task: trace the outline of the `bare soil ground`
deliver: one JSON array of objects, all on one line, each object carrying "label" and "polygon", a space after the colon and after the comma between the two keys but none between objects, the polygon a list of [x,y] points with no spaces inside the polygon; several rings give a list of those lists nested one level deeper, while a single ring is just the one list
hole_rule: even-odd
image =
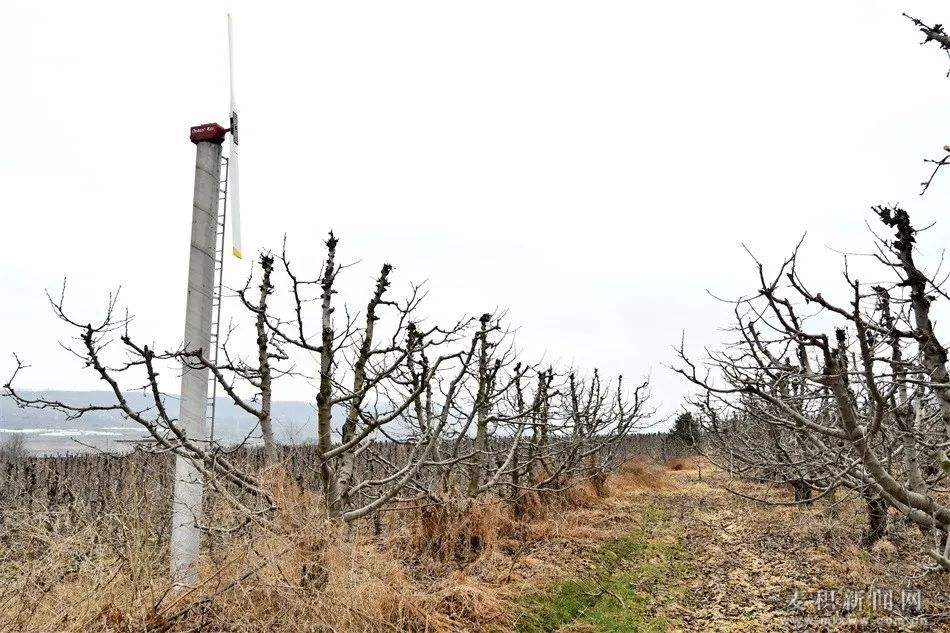
[{"label": "bare soil ground", "polygon": [[[638,485],[638,476],[622,472],[611,481],[613,497],[597,512],[619,519],[612,539],[633,538],[641,544],[636,552],[553,585],[547,593],[520,600],[528,615],[522,614],[516,628],[525,631],[747,631],[822,630],[861,631],[893,630],[950,631],[950,581],[945,574],[923,574],[930,562],[922,552],[926,541],[916,528],[905,526],[900,517],[891,516],[889,537],[868,551],[860,546],[864,507],[854,499],[820,500],[809,507],[767,506],[725,491],[726,476],[707,468],[701,475],[694,462],[684,469],[662,473],[662,479],[646,487]],[[577,558],[595,561],[605,544],[589,544]],[[765,496],[763,487],[731,483],[744,494]],[[566,585],[584,585],[571,596]],[[571,600],[563,611],[558,618],[551,615]]]}]

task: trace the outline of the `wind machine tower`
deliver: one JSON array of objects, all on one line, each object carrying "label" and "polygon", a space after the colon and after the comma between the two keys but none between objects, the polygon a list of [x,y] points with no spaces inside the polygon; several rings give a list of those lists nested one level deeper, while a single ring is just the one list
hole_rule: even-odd
[{"label": "wind machine tower", "polygon": [[[230,90],[230,127],[226,128],[214,122],[191,127],[190,139],[196,146],[196,161],[184,336],[184,350],[201,350],[206,358],[216,363],[220,322],[226,216],[231,212],[232,255],[241,259],[238,135],[238,119],[234,87],[234,56],[231,18],[228,14],[228,35]],[[170,546],[170,571],[173,582],[180,585],[195,585],[197,576],[204,483],[198,470],[190,460],[180,456],[176,458]],[[179,425],[189,440],[211,447],[214,436],[216,381],[206,368],[188,367],[183,367],[181,383]],[[229,157],[223,157],[222,146],[230,132]]]}]

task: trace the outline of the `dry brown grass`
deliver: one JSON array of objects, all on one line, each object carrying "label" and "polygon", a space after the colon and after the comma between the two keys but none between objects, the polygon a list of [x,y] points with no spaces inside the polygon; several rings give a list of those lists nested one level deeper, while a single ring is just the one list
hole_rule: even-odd
[{"label": "dry brown grass", "polygon": [[242,542],[244,555],[223,578],[239,578],[242,569],[258,569],[255,573],[216,600],[212,623],[217,626],[245,631],[270,630],[365,631],[376,630],[451,631],[451,620],[434,610],[434,598],[418,590],[399,561],[378,542],[360,532],[327,520],[319,497],[276,473],[269,483],[280,508],[272,526],[249,533]]},{"label": "dry brown grass", "polygon": [[701,456],[683,456],[681,457],[675,457],[667,460],[666,465],[667,468],[674,471],[694,471],[700,469]]},{"label": "dry brown grass", "polygon": [[[243,530],[216,541],[216,549],[201,559],[200,584],[186,592],[173,593],[167,583],[167,564],[161,527],[136,523],[140,508],[130,507],[121,515],[110,515],[88,525],[72,526],[43,517],[4,516],[5,534],[23,546],[3,562],[0,595],[0,630],[98,631],[185,630],[201,625],[237,631],[369,631],[373,630],[454,631],[451,619],[437,611],[438,597],[422,590],[410,580],[400,561],[371,540],[326,520],[317,497],[273,473],[266,478],[281,508],[272,522]],[[234,517],[216,516],[220,524],[234,523]]]},{"label": "dry brown grass", "polygon": [[[318,495],[301,487],[278,468],[261,475],[280,508],[270,520],[206,539],[213,545],[201,560],[200,585],[185,592],[172,592],[167,582],[166,527],[153,524],[146,497],[127,505],[123,510],[84,524],[71,524],[67,514],[4,516],[0,542],[14,544],[0,569],[0,630],[111,631],[179,631],[199,626],[230,631],[509,631],[517,611],[516,599],[526,586],[574,572],[570,553],[575,544],[606,538],[618,532],[626,518],[617,515],[616,492],[661,485],[654,466],[640,472],[628,465],[623,473],[609,477],[596,477],[560,492],[528,492],[514,505],[493,497],[457,501],[384,514],[381,534],[376,534],[371,521],[344,526],[327,519]],[[230,506],[219,500],[209,508],[214,525],[236,526],[241,523]]]},{"label": "dry brown grass", "polygon": [[407,519],[408,540],[407,545],[412,552],[426,555],[443,562],[466,563],[496,549],[502,525],[510,521],[509,513],[499,500],[477,501],[470,499],[461,499],[425,507],[414,511]]},{"label": "dry brown grass", "polygon": [[[841,499],[834,514],[826,511],[833,501],[825,498],[808,507],[768,507],[730,495],[717,487],[724,475],[704,466],[702,482],[687,462],[680,470],[631,459],[601,484],[589,480],[573,490],[530,495],[530,513],[494,497],[384,513],[378,535],[371,519],[347,527],[326,519],[318,496],[277,470],[262,475],[280,509],[270,521],[209,539],[214,545],[202,559],[201,584],[186,593],[169,593],[163,526],[154,524],[145,497],[127,506],[121,514],[109,514],[89,522],[74,521],[68,514],[5,514],[0,525],[0,631],[182,631],[204,626],[206,630],[316,632],[424,631],[433,633],[511,631],[522,594],[561,578],[583,578],[590,573],[590,553],[608,539],[626,535],[643,520],[644,507],[669,507],[660,539],[681,537],[689,555],[703,561],[703,573],[687,577],[689,599],[652,596],[671,622],[685,614],[710,613],[725,619],[737,595],[751,611],[748,630],[769,630],[767,595],[795,587],[870,586],[884,578],[904,578],[915,570],[910,552],[918,551],[919,531],[893,521],[891,534],[870,551],[859,548],[861,513],[859,500]],[[231,508],[218,502],[210,508],[216,524],[235,524]],[[742,483],[744,492],[762,495],[761,484]],[[927,591],[943,591],[943,585],[927,585]],[[591,631],[579,624],[564,631]]]},{"label": "dry brown grass", "polygon": [[513,510],[517,516],[525,520],[535,519],[544,517],[548,507],[537,491],[531,490],[525,490],[520,493],[514,502]]},{"label": "dry brown grass", "polygon": [[635,459],[629,459],[619,467],[615,480],[625,487],[640,490],[655,490],[668,487],[672,484],[666,468],[651,464],[645,460]]}]

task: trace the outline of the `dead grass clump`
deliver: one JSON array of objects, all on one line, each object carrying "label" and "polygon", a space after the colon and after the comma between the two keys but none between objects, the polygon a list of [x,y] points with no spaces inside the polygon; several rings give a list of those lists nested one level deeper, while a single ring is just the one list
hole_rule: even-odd
[{"label": "dead grass clump", "polygon": [[[436,610],[437,600],[412,581],[405,565],[392,549],[392,542],[373,540],[362,535],[359,530],[328,519],[319,495],[300,487],[282,472],[273,470],[263,477],[279,507],[273,521],[248,531],[228,544],[229,562],[216,565],[210,559],[200,575],[206,583],[186,601],[199,606],[205,598],[208,605],[181,619],[193,627],[196,623],[214,630],[257,631],[422,631],[438,633],[456,630],[450,618]],[[164,607],[163,617],[175,610]]]},{"label": "dead grass clump", "polygon": [[547,507],[544,502],[541,494],[534,490],[524,490],[519,493],[513,504],[514,515],[518,518],[524,520],[543,519],[547,514]]},{"label": "dead grass clump", "polygon": [[96,583],[107,580],[110,573],[121,568],[109,545],[102,543],[97,534],[104,527],[97,523],[90,523],[68,531],[63,529],[53,532],[47,517],[22,515],[5,517],[6,527],[14,529],[18,537],[31,544],[29,548],[7,550],[3,566],[0,570],[0,630],[32,630],[43,628],[54,630],[66,630],[69,626],[68,619],[84,619],[102,608],[110,598],[96,604],[103,596],[94,595]]},{"label": "dead grass clump", "polygon": [[698,470],[699,466],[700,456],[685,456],[681,457],[675,457],[667,460],[666,465],[667,468],[674,471],[689,471]]},{"label": "dead grass clump", "polygon": [[593,485],[589,481],[585,481],[567,488],[556,495],[559,507],[569,507],[579,509],[589,509],[595,507],[599,504],[601,498],[597,493]]},{"label": "dead grass clump", "polygon": [[494,585],[488,584],[457,571],[448,575],[440,584],[434,596],[438,611],[452,619],[457,625],[465,623],[477,625],[480,631],[491,625],[492,628],[509,624],[512,617],[512,600],[514,596],[510,590]]},{"label": "dead grass clump", "polygon": [[[545,486],[536,493],[539,504],[542,508],[556,509],[560,511],[573,508],[584,509],[599,507],[602,499],[608,496],[610,492],[607,474],[599,470],[590,472],[587,476],[572,480],[565,477],[552,477],[550,472],[545,468],[541,468],[535,476],[538,482],[547,482]],[[532,518],[542,518],[547,515],[544,511],[537,514]]]},{"label": "dead grass clump", "polygon": [[871,549],[872,553],[885,559],[891,559],[897,557],[898,553],[898,549],[892,541],[885,539],[881,539],[874,544]]},{"label": "dead grass clump", "polygon": [[497,500],[466,500],[450,501],[419,509],[410,521],[410,545],[413,551],[429,556],[439,561],[463,563],[472,561],[486,552],[492,551],[497,547],[501,528],[508,521],[501,503]]},{"label": "dead grass clump", "polygon": [[617,483],[625,488],[649,490],[656,490],[666,487],[670,484],[669,477],[665,469],[636,459],[632,459],[623,463],[615,476]]},{"label": "dead grass clump", "polygon": [[[334,528],[334,538],[323,537],[327,544],[316,558],[308,558],[302,551],[271,554],[257,542],[264,568],[218,599],[214,610],[221,615],[220,621],[210,624],[240,630],[321,631],[418,631],[445,632],[454,630],[450,619],[435,610],[437,601],[414,585],[407,576],[405,568],[393,554],[372,543],[344,539],[343,528]],[[301,569],[319,569],[323,580],[315,582],[296,577],[295,571]]]},{"label": "dead grass clump", "polygon": [[603,470],[597,470],[589,479],[590,484],[595,494],[599,497],[605,497],[609,495],[608,476]]}]

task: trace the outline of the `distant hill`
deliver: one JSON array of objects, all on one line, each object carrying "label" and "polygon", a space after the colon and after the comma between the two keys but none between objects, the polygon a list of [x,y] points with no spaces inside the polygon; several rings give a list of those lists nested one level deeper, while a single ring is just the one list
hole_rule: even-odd
[{"label": "distant hill", "polygon": [[[83,444],[106,450],[123,450],[129,447],[128,442],[143,437],[146,433],[139,425],[115,411],[96,411],[83,415],[80,419],[69,421],[64,413],[51,409],[20,409],[6,394],[0,394],[0,441],[13,434],[23,434],[27,449],[35,453],[59,453],[91,450]],[[313,441],[316,437],[316,412],[314,403],[301,401],[274,401],[272,405],[272,417],[278,442],[299,443]],[[225,444],[233,444],[244,440],[250,436],[250,442],[255,443],[260,441],[255,418],[226,398],[218,397],[216,401],[215,437]],[[115,403],[114,394],[104,391],[72,391],[46,390],[20,392],[26,397],[58,401],[73,406],[107,406]],[[143,392],[124,392],[124,396],[132,408],[148,411],[155,407],[151,397]],[[164,403],[169,415],[177,418],[179,409],[178,395],[166,395]],[[335,426],[342,413],[334,410]]]}]

